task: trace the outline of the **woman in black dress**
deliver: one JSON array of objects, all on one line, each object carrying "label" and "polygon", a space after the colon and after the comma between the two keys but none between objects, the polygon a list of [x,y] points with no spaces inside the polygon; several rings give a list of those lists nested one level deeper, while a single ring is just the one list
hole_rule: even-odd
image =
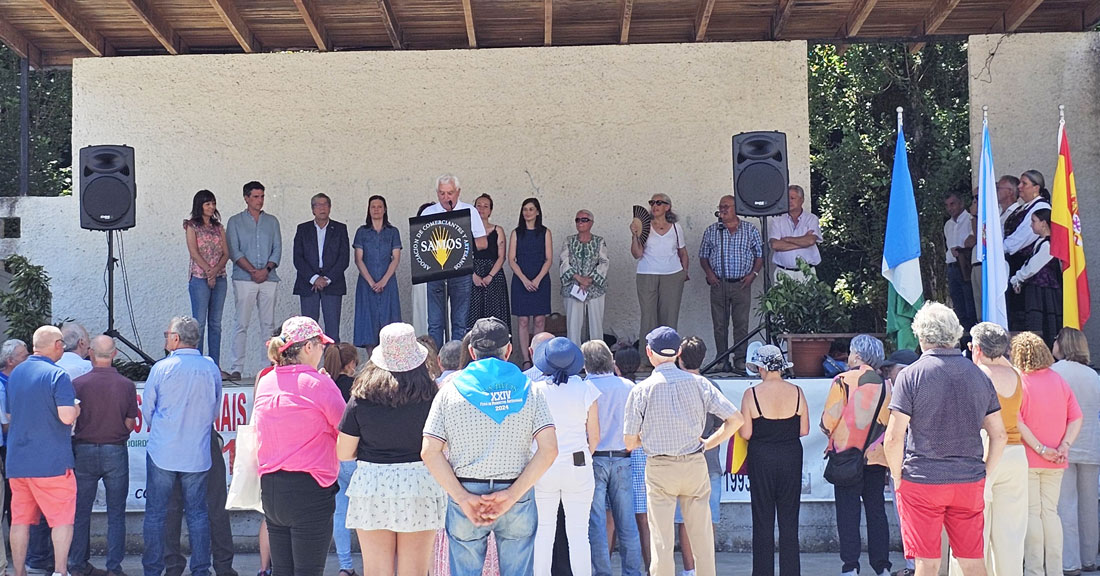
[{"label": "woman in black dress", "polygon": [[488,247],[483,250],[474,250],[474,271],[472,277],[473,284],[470,299],[467,328],[472,327],[476,320],[487,317],[495,317],[510,326],[510,312],[507,283],[503,269],[507,253],[505,233],[501,227],[490,223],[489,219],[493,210],[493,201],[490,195],[484,193],[475,200],[474,205],[482,221],[487,234]]},{"label": "woman in black dress", "polygon": [[520,349],[523,355],[523,369],[531,367],[531,359],[528,355],[529,343],[532,334],[545,331],[545,316],[551,312],[549,271],[553,257],[552,234],[542,223],[541,206],[537,198],[526,198],[522,204],[518,224],[511,236],[508,249],[509,261],[513,274],[511,289],[512,312],[518,319],[518,326]]},{"label": "woman in black dress", "polygon": [[759,348],[747,363],[755,366],[762,378],[761,382],[749,388],[744,394],[741,407],[745,422],[739,432],[748,442],[747,458],[752,517],[753,576],[773,576],[775,547],[773,532],[777,519],[779,530],[779,558],[780,576],[800,576],[798,528],[802,475],[803,451],[800,438],[809,433],[809,419],[805,398],[801,388],[783,379],[782,372],[791,366],[777,346],[767,345]]},{"label": "woman in black dress", "polygon": [[1051,223],[1051,209],[1041,208],[1032,213],[1030,224],[1033,231],[1039,236],[1029,249],[1030,256],[1023,265],[1009,280],[1014,292],[1020,295],[1023,307],[1024,330],[1036,332],[1041,336],[1048,347],[1052,346],[1063,324],[1062,275],[1061,261],[1052,257],[1050,249]]}]

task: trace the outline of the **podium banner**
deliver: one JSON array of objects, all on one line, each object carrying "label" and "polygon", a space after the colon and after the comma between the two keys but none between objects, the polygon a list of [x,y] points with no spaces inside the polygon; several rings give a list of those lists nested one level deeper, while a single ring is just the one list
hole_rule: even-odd
[{"label": "podium banner", "polygon": [[469,209],[461,209],[442,213],[418,216],[409,219],[409,233],[412,257],[410,259],[412,284],[416,284],[473,274],[473,265],[474,240],[471,230],[471,215]]}]

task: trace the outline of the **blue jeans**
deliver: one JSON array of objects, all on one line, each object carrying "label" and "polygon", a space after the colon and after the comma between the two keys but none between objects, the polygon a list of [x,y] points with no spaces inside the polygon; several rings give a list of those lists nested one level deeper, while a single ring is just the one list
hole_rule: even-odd
[{"label": "blue jeans", "polygon": [[594,576],[610,576],[612,572],[606,528],[606,502],[610,505],[621,553],[621,576],[640,576],[643,572],[640,540],[634,513],[631,459],[596,456],[592,459],[595,484],[589,527],[589,538],[592,551],[592,568]]},{"label": "blue jeans", "polygon": [[329,294],[322,294],[311,290],[306,294],[300,296],[300,307],[302,315],[312,318],[321,323],[323,312],[323,319],[324,333],[337,342],[340,342],[340,321],[343,295]]},{"label": "blue jeans", "polygon": [[[495,534],[499,555],[500,576],[528,576],[533,573],[534,538],[537,525],[537,512],[532,489],[520,498],[511,509],[488,526],[476,526],[467,518],[458,504],[449,498],[446,519],[446,526],[449,548],[449,562],[451,576],[480,576],[483,570],[489,533]],[[471,494],[480,495],[500,491],[508,485],[467,482],[462,485]]]},{"label": "blue jeans", "polygon": [[189,280],[188,287],[191,303],[192,317],[199,323],[199,353],[203,352],[202,334],[205,328],[207,335],[208,355],[220,366],[221,333],[222,333],[221,323],[227,290],[227,279],[223,276],[216,279],[214,288],[210,288],[206,279],[193,277]]},{"label": "blue jeans", "polygon": [[461,276],[443,280],[428,282],[428,299],[427,312],[429,333],[440,347],[445,343],[444,336],[444,327],[446,323],[446,299],[450,298],[451,326],[450,340],[461,340],[467,331],[467,318],[472,288],[472,280],[470,276]]},{"label": "blue jeans", "polygon": [[354,562],[351,547],[352,530],[346,528],[346,517],[349,501],[346,491],[354,473],[357,467],[357,461],[342,461],[340,465],[338,480],[339,491],[336,495],[333,523],[333,538],[338,558],[340,570],[354,570]]},{"label": "blue jeans", "polygon": [[26,565],[33,568],[52,571],[54,564],[53,548],[51,537],[51,530],[43,515],[38,524],[31,525],[30,530],[30,535],[26,560]]},{"label": "blue jeans", "polygon": [[101,478],[105,489],[108,527],[106,569],[111,572],[120,573],[125,549],[125,511],[129,480],[128,451],[126,444],[96,444],[74,443],[73,448],[75,462],[74,473],[77,485],[77,496],[74,532],[68,562],[70,570],[86,571],[89,557],[91,511]]},{"label": "blue jeans", "polygon": [[145,576],[160,576],[164,571],[165,518],[174,483],[178,480],[180,484],[191,549],[190,573],[194,576],[209,576],[211,571],[211,547],[209,518],[207,508],[207,485],[208,471],[188,473],[164,470],[156,466],[148,453],[146,459],[146,505],[144,515],[143,536],[144,550],[142,561]]}]

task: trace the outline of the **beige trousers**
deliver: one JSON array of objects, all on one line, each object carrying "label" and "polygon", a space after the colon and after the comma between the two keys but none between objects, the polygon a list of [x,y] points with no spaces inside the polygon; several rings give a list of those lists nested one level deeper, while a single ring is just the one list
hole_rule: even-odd
[{"label": "beige trousers", "polygon": [[1061,523],[1057,511],[1063,473],[1063,469],[1033,468],[1029,470],[1028,518],[1024,552],[1024,575],[1029,576],[1062,576],[1062,557],[1063,537]]},{"label": "beige trousers", "polygon": [[[684,287],[685,272],[682,270],[676,273],[665,275],[643,274],[636,274],[636,282],[640,311],[640,327],[639,340],[644,342],[647,334],[658,326],[666,326],[676,329]],[[643,349],[642,360],[646,363],[646,358]]]},{"label": "beige trousers", "polygon": [[[988,576],[1019,576],[1023,575],[1024,546],[1028,522],[1028,465],[1024,445],[1010,445],[1005,447],[1002,459],[986,479],[984,521],[985,561]],[[950,575],[961,576],[962,572],[956,560],[952,557]]]},{"label": "beige trousers", "polygon": [[603,340],[603,322],[605,295],[593,298],[589,298],[582,302],[568,295],[563,298],[564,309],[567,320],[567,335],[570,340],[579,346],[585,342],[583,329],[586,317],[588,321],[588,340]]},{"label": "beige trousers", "polygon": [[652,564],[651,576],[674,576],[676,568],[673,554],[676,535],[674,512],[678,502],[691,545],[698,576],[716,576],[714,538],[709,503],[710,485],[705,458],[702,453],[683,456],[649,456],[646,465],[646,492]]}]

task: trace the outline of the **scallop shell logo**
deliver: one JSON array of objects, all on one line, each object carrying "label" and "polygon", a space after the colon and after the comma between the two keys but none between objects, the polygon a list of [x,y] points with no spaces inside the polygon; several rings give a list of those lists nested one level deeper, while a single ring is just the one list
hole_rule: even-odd
[{"label": "scallop shell logo", "polygon": [[432,251],[432,255],[441,268],[448,260],[452,251],[450,247],[450,237],[445,228],[439,227],[432,231],[431,239]]}]

